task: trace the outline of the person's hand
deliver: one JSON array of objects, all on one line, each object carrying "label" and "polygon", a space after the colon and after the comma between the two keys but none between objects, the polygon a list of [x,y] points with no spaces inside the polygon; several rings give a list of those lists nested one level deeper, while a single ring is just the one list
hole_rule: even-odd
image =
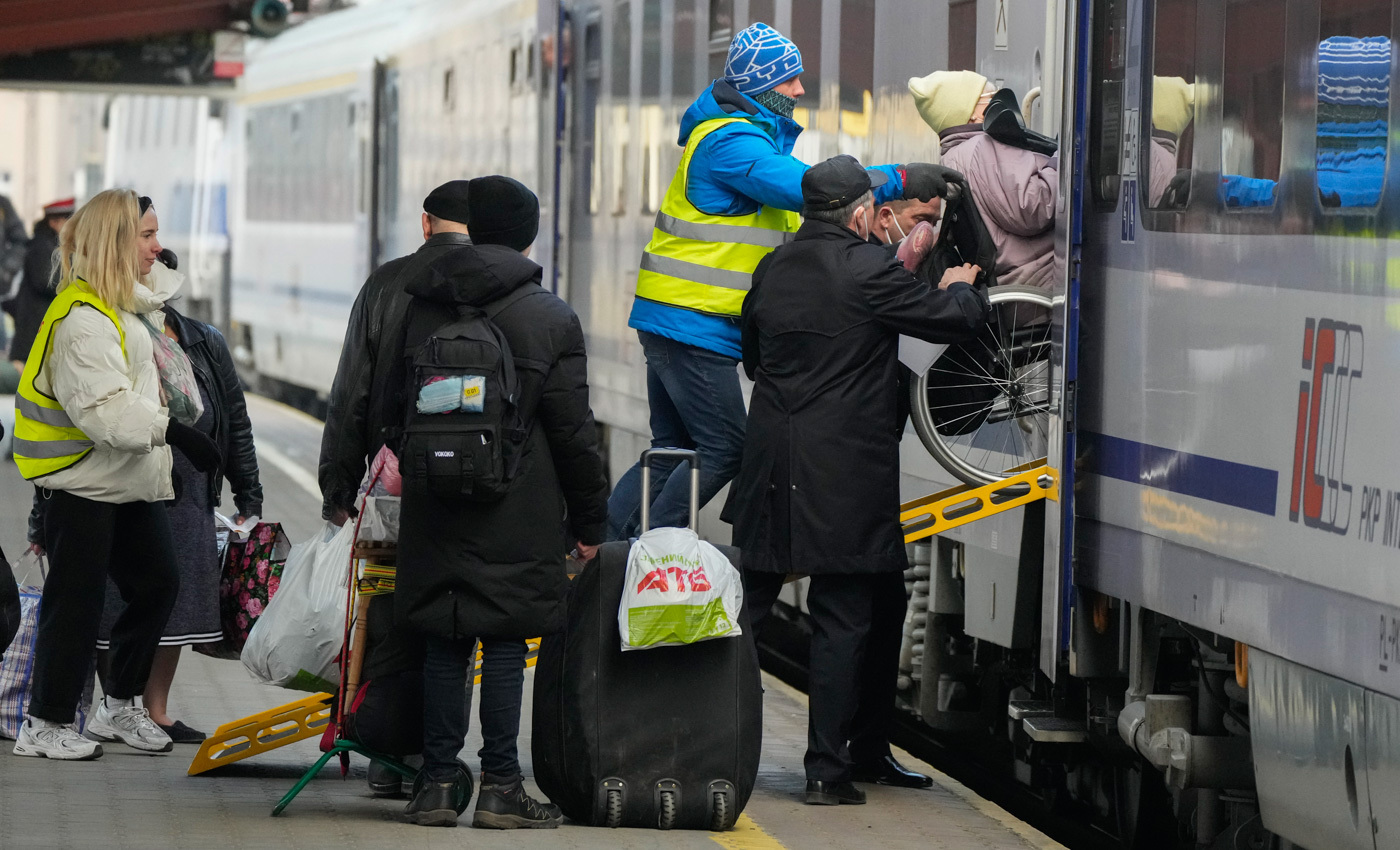
[{"label": "person's hand", "polygon": [[349,518],[349,513],[345,508],[339,507],[335,507],[332,512],[329,521],[338,528],[343,527]]},{"label": "person's hand", "polygon": [[180,450],[200,472],[212,473],[217,470],[222,461],[218,447],[211,439],[200,431],[170,418],[166,433],[166,443]]},{"label": "person's hand", "polygon": [[32,543],[28,548],[28,552],[42,558],[47,553],[43,545],[38,543]]},{"label": "person's hand", "polygon": [[981,271],[980,267],[969,263],[958,267],[951,267],[945,271],[939,285],[939,290],[946,290],[954,283],[964,283],[970,285],[974,284],[976,277]]},{"label": "person's hand", "polygon": [[576,549],[578,553],[578,561],[585,563],[590,561],[596,556],[599,546],[586,544],[579,540],[576,544]]},{"label": "person's hand", "polygon": [[927,202],[935,197],[947,198],[949,183],[953,181],[963,182],[964,178],[960,172],[935,164],[915,162],[906,164],[902,168],[904,187],[903,199]]},{"label": "person's hand", "polygon": [[22,374],[25,365],[25,361],[19,360],[12,360],[11,363],[16,370]]}]

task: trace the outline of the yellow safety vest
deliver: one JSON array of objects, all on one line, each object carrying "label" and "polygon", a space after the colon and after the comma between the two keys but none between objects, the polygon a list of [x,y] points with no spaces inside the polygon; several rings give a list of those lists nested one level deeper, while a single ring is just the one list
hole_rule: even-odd
[{"label": "yellow safety vest", "polygon": [[796,213],[764,206],[754,213],[734,216],[708,214],[695,207],[687,198],[686,189],[691,160],[701,140],[725,125],[745,119],[721,118],[702,122],[692,132],[656,218],[653,235],[642,256],[636,294],[639,298],[711,315],[738,316],[750,286],[752,273],[764,256],[789,240],[802,221]]},{"label": "yellow safety vest", "polygon": [[76,280],[57,295],[47,310],[30,355],[25,364],[16,398],[14,445],[14,460],[24,479],[31,480],[71,467],[88,455],[94,444],[73,422],[56,399],[39,390],[35,382],[52,350],[53,331],[78,305],[87,305],[96,309],[111,320],[117,328],[124,358],[126,357],[125,336],[118,314],[100,299],[84,281]]}]

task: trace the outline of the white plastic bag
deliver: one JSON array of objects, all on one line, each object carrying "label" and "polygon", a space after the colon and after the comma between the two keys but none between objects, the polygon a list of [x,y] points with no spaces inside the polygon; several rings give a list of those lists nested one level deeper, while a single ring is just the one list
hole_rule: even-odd
[{"label": "white plastic bag", "polygon": [[365,496],[362,510],[360,540],[388,543],[398,542],[400,520],[401,496]]},{"label": "white plastic bag", "polygon": [[258,681],[297,690],[333,692],[339,683],[338,657],[343,645],[351,547],[355,534],[354,523],[348,522],[338,529],[328,522],[319,537],[293,546],[285,564],[278,591],[256,622],[240,655],[244,665]]},{"label": "white plastic bag", "polygon": [[743,600],[741,575],[725,556],[689,528],[659,527],[646,532],[632,544],[628,557],[623,594],[618,614],[622,650],[686,644],[743,634],[738,623]]}]

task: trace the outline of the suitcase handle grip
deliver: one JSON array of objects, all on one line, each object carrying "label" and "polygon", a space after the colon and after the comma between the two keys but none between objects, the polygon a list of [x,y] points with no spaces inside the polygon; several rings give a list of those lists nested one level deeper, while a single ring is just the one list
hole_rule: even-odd
[{"label": "suitcase handle grip", "polygon": [[640,461],[641,471],[641,529],[641,533],[646,533],[650,528],[650,478],[651,462],[658,458],[672,458],[688,462],[690,466],[690,496],[689,527],[698,534],[699,488],[699,477],[700,459],[694,450],[675,448],[649,448],[642,452]]}]

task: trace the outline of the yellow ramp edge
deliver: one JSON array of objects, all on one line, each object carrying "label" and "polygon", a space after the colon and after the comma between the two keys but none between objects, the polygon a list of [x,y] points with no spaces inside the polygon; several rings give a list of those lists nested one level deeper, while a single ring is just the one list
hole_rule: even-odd
[{"label": "yellow ramp edge", "polygon": [[1042,499],[1059,500],[1058,473],[1043,458],[1007,471],[1003,480],[980,486],[960,485],[901,505],[900,520],[906,544],[945,532],[962,525]]}]

